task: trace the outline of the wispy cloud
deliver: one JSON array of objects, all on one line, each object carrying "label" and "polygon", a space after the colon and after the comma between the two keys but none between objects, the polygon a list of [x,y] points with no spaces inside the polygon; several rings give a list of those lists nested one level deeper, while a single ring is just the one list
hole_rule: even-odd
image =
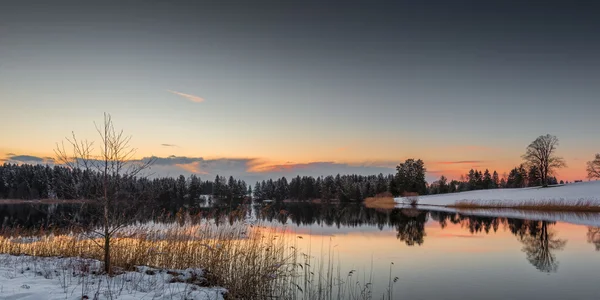
[{"label": "wispy cloud", "polygon": [[436,162],[436,164],[448,165],[453,164],[475,164],[484,162],[485,161],[473,160],[471,161],[446,161]]},{"label": "wispy cloud", "polygon": [[174,94],[185,98],[193,102],[198,103],[203,102],[205,99],[201,97],[189,94],[186,94],[184,93],[171,90],[166,90],[169,92]]},{"label": "wispy cloud", "polygon": [[165,143],[161,144],[161,146],[168,147],[178,147],[178,146],[174,144],[170,144]]},{"label": "wispy cloud", "polygon": [[205,175],[210,174],[210,173],[201,169],[201,167],[202,163],[200,161],[196,161],[188,164],[178,164],[174,165],[190,173],[194,174],[198,174]]},{"label": "wispy cloud", "polygon": [[5,157],[0,160],[0,161],[5,162],[19,164],[35,164],[50,163],[50,164],[54,163],[54,158],[50,157],[41,157],[30,155],[17,155],[13,153],[8,153]]}]

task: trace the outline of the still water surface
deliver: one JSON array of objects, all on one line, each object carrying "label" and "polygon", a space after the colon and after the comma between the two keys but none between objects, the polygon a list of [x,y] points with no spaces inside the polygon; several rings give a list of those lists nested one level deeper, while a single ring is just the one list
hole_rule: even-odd
[{"label": "still water surface", "polygon": [[[344,280],[348,280],[373,283],[374,300],[386,292],[391,278],[397,277],[397,281],[392,283],[394,299],[600,299],[600,224],[593,226],[600,218],[598,214],[578,214],[555,216],[547,216],[520,214],[519,218],[468,215],[459,213],[408,209],[380,211],[357,205],[277,204],[267,207],[255,205],[246,217],[258,219],[268,226],[278,227],[285,226],[296,236],[299,247],[317,259],[327,260],[332,253]],[[0,220],[5,228],[12,226],[30,227],[51,223],[62,213],[76,211],[72,207],[57,205],[33,207],[29,205],[0,205]],[[221,223],[241,221],[223,217]],[[572,220],[570,222],[555,222],[556,219]],[[346,276],[352,270],[357,270],[351,277]]]}]

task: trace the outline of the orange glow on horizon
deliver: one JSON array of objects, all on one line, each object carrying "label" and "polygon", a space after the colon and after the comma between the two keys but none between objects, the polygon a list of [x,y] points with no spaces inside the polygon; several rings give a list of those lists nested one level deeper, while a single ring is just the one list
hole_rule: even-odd
[{"label": "orange glow on horizon", "polygon": [[[313,165],[321,163],[340,164],[357,167],[378,167],[389,168],[391,173],[395,173],[395,166],[409,157],[403,157],[399,159],[347,159],[341,158],[333,160],[320,160],[315,152],[315,159],[306,159],[290,156],[288,160],[262,158],[247,156],[226,157],[215,155],[179,155],[175,156],[202,157],[206,160],[221,159],[241,159],[248,160],[245,172],[254,173],[269,173],[276,172],[289,173],[298,170],[307,170]],[[477,146],[466,146],[443,154],[447,157],[458,158],[454,160],[438,160],[421,157],[425,162],[429,178],[438,178],[443,175],[450,180],[459,180],[461,175],[467,174],[470,169],[476,169],[483,172],[487,168],[492,174],[495,169],[501,178],[513,168],[523,163],[518,155],[511,155],[508,159],[503,157],[497,160],[464,160],[464,156],[454,156],[456,151],[464,153],[467,149],[475,149],[473,153],[466,153],[466,155],[479,158],[475,153],[487,149]],[[586,160],[567,160],[567,167],[559,170],[555,174],[558,180],[572,181],[577,180],[587,180]],[[0,162],[8,158],[7,154],[30,155],[43,158],[56,156],[51,149],[47,151],[36,150],[32,151],[26,151],[14,148],[0,148]],[[162,157],[168,157],[167,153],[171,153],[178,149],[162,147],[160,153],[137,152],[136,159],[153,156]],[[197,174],[208,174],[207,170],[201,170],[198,163],[176,165],[184,171]]]}]

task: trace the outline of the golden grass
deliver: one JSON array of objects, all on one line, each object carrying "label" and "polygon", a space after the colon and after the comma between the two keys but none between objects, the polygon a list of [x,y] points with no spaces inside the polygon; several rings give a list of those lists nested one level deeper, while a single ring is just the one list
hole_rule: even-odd
[{"label": "golden grass", "polygon": [[392,194],[388,192],[384,192],[376,195],[373,197],[369,197],[365,199],[364,200],[364,205],[369,208],[382,209],[391,209],[395,208],[396,204],[394,200],[394,198]]},{"label": "golden grass", "polygon": [[[115,271],[123,270],[134,270],[136,266],[150,266],[155,268],[174,269],[203,268],[209,284],[213,286],[220,286],[228,289],[227,299],[373,299],[369,291],[371,282],[363,283],[354,280],[358,274],[351,273],[346,276],[340,273],[340,265],[336,263],[331,244],[328,251],[321,251],[321,259],[311,256],[310,249],[306,252],[298,247],[298,241],[303,238],[281,226],[276,228],[245,223],[223,224],[216,226],[214,222],[206,220],[193,222],[193,217],[187,215],[172,224],[154,223],[125,227],[111,242],[111,257]],[[40,230],[25,232],[18,229],[11,229],[0,233],[0,253],[15,255],[28,255],[46,257],[79,257],[96,259],[102,261],[104,250],[95,243],[102,243],[101,239],[93,239],[81,232],[47,232]]]},{"label": "golden grass", "polygon": [[[285,250],[288,245],[279,236],[282,230],[265,230],[256,226],[215,226],[207,222],[201,225],[188,225],[180,226],[176,223],[169,227],[154,231],[148,228],[126,232],[119,237],[112,240],[111,254],[113,265],[119,268],[130,270],[137,266],[148,266],[172,269],[201,268],[206,270],[206,276],[211,285],[226,287],[229,291],[228,299],[262,299],[274,294],[286,293],[278,289],[288,288],[285,284],[290,278],[285,267],[290,259]],[[0,253],[16,255],[82,257],[102,260],[103,252],[96,242],[101,243],[100,239],[93,240],[81,234],[61,235],[50,234],[26,239],[5,233],[0,238]]]},{"label": "golden grass", "polygon": [[391,209],[395,208],[396,204],[393,197],[369,197],[364,200],[364,205],[369,208],[382,209]]},{"label": "golden grass", "polygon": [[558,212],[600,212],[600,206],[597,202],[580,200],[576,202],[556,201],[546,201],[530,202],[526,201],[513,203],[504,201],[485,201],[463,200],[462,201],[458,201],[454,204],[445,206],[450,208],[465,209],[511,209],[535,211]]}]

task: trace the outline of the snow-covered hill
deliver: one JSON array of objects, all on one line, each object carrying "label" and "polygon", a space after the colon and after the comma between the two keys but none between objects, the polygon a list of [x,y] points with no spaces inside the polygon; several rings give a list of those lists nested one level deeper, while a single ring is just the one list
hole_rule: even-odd
[{"label": "snow-covered hill", "polygon": [[[585,182],[553,186],[546,188],[537,187],[533,188],[481,190],[457,193],[421,196],[419,198],[419,204],[440,205],[450,205],[462,200],[473,201],[495,201],[518,202],[520,203],[532,201],[556,201],[567,202],[588,201],[597,202],[600,206],[600,181],[593,181],[591,182]],[[403,203],[405,199],[401,197],[394,200],[398,203]]]}]

